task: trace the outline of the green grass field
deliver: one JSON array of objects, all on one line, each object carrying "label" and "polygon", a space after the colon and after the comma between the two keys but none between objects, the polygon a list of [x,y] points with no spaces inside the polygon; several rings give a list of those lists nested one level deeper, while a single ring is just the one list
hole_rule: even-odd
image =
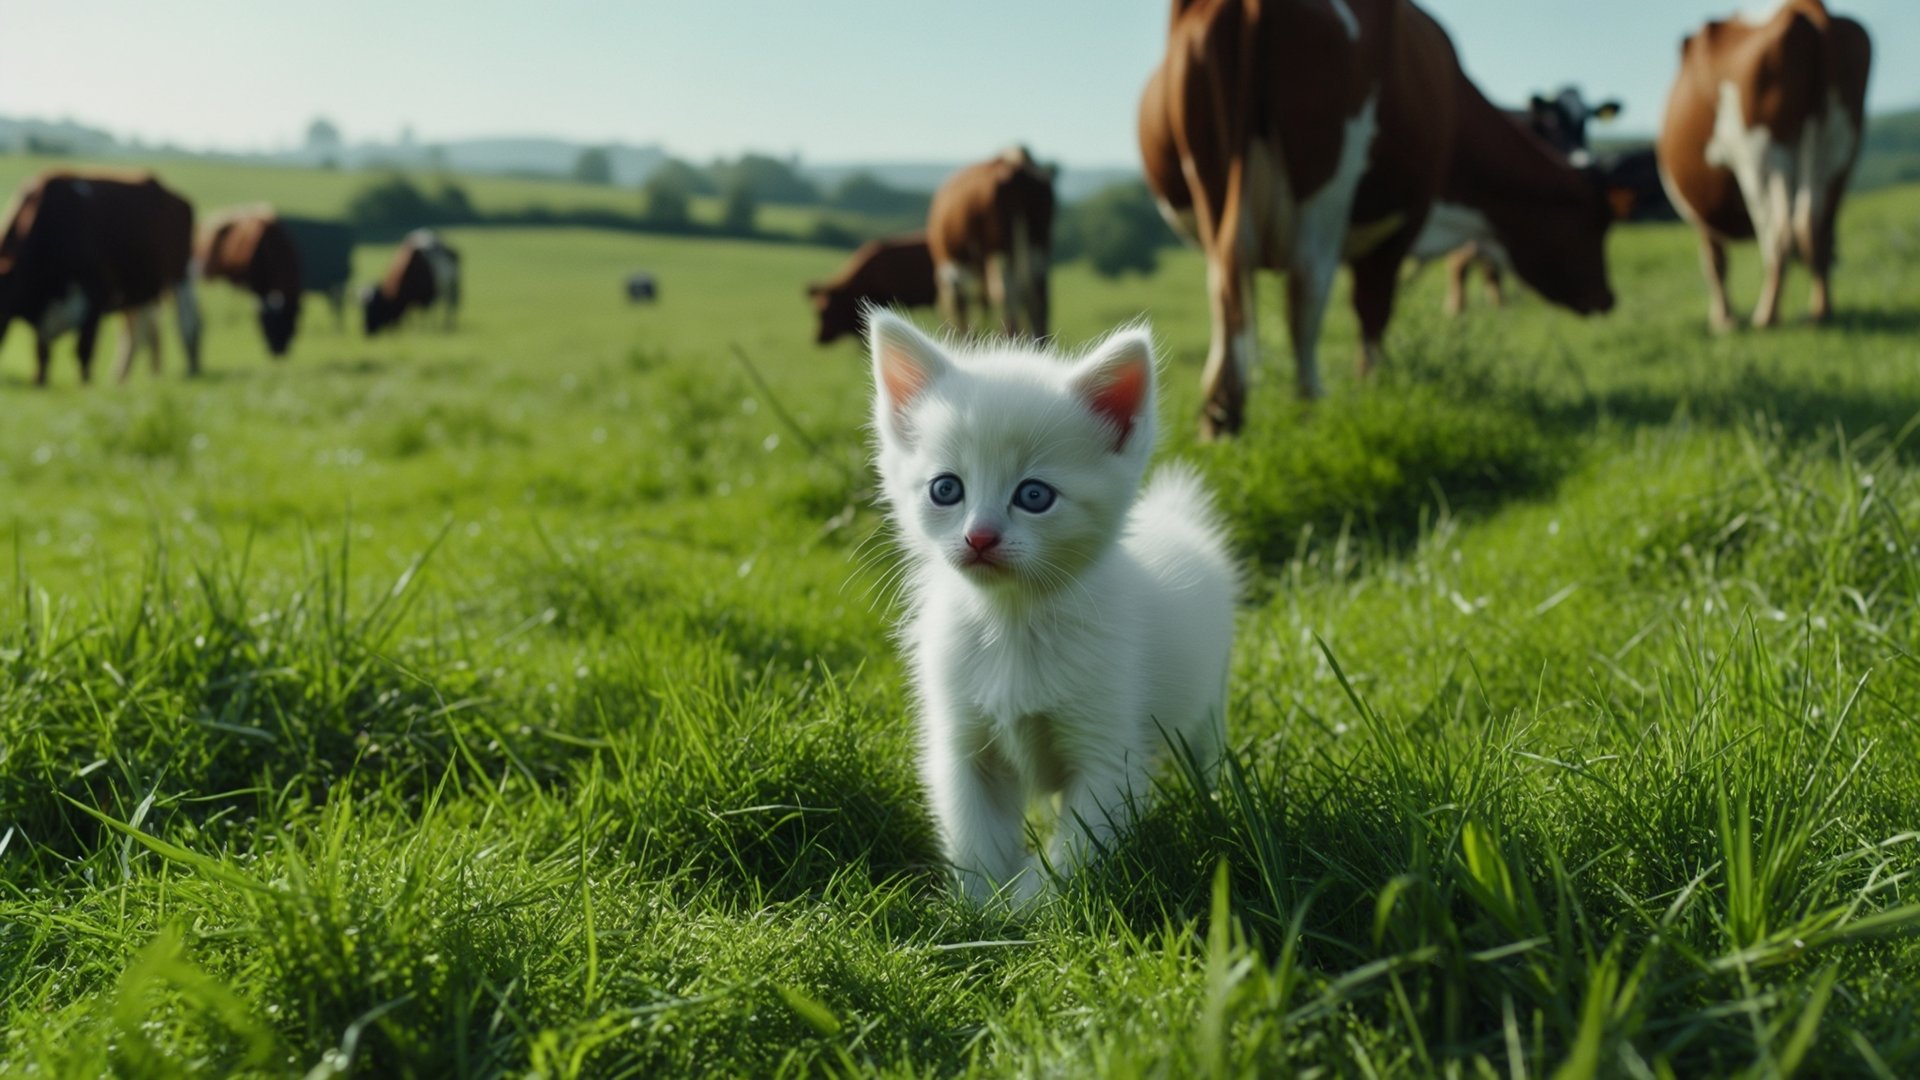
[{"label": "green grass field", "polygon": [[[80,388],[67,342],[51,390],[29,388],[31,335],[16,325],[0,350],[0,525],[12,553],[0,602],[0,1073],[40,1075],[1193,1075],[1492,1076],[1914,1075],[1920,1071],[1920,557],[1920,188],[1860,196],[1846,211],[1837,326],[1709,336],[1692,239],[1678,228],[1629,229],[1612,239],[1617,312],[1584,323],[1531,299],[1445,321],[1434,270],[1404,293],[1387,374],[1366,386],[1346,378],[1355,325],[1339,297],[1324,349],[1333,395],[1311,413],[1290,403],[1277,283],[1262,282],[1264,368],[1244,441],[1204,448],[1190,438],[1207,327],[1199,259],[1181,251],[1152,278],[1105,283],[1070,265],[1055,278],[1060,333],[1073,345],[1145,312],[1167,348],[1164,457],[1196,461],[1216,482],[1249,572],[1231,685],[1235,765],[1208,791],[1175,774],[1136,834],[1026,920],[969,912],[944,893],[912,763],[911,723],[862,441],[868,389],[858,347],[814,348],[801,285],[843,257],[827,249],[540,230],[455,231],[470,281],[458,330],[420,324],[379,342],[337,331],[318,304],[285,363],[267,359],[242,296],[210,288],[208,375],[186,382],[174,342],[165,374]],[[320,179],[293,173],[244,193],[321,210]],[[660,305],[627,307],[620,277],[637,266],[660,275]],[[1752,250],[1736,251],[1738,296],[1755,296]],[[240,190],[208,169],[195,194]]]}]

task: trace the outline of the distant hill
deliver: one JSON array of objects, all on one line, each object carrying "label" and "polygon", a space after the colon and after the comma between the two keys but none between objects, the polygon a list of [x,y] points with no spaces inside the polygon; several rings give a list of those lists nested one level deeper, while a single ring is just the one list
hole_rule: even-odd
[{"label": "distant hill", "polygon": [[[590,144],[548,137],[529,136],[462,139],[439,142],[359,142],[331,152],[303,148],[260,156],[260,160],[281,164],[317,166],[329,163],[352,169],[385,167],[413,170],[442,169],[465,173],[543,177],[571,177],[577,158]],[[659,145],[594,144],[609,151],[615,185],[638,186],[669,156]]]},{"label": "distant hill", "polygon": [[[193,153],[173,147],[121,141],[107,131],[69,120],[51,121],[0,117],[0,152],[23,152],[105,159],[118,158],[197,157],[249,163],[365,169],[444,170],[466,174],[568,179],[582,151],[597,145],[608,150],[616,187],[638,187],[670,157],[670,150],[657,144],[596,144],[540,136],[476,138],[439,141],[358,142],[325,152],[306,147],[262,153]],[[1871,116],[1863,156],[1854,178],[1854,189],[1862,190],[1920,181],[1920,107]],[[867,173],[890,187],[928,194],[964,161],[945,162],[850,162],[800,165],[800,172],[825,192],[853,174]],[[1063,201],[1076,202],[1109,185],[1139,179],[1139,170],[1131,164],[1104,166],[1061,166],[1056,186]],[[1596,149],[1620,149],[1648,145],[1650,138],[1596,139]]]},{"label": "distant hill", "polygon": [[1920,108],[1870,116],[1861,160],[1857,168],[1853,184],[1854,190],[1865,190],[1897,184],[1920,182]]},{"label": "distant hill", "polygon": [[111,152],[119,145],[109,132],[70,121],[49,121],[0,117],[0,150],[26,150],[37,147],[37,152],[95,155]]},{"label": "distant hill", "polygon": [[[803,165],[802,172],[824,190],[829,190],[846,177],[859,173],[867,173],[889,186],[905,190],[930,193],[949,175],[966,162],[923,163],[850,163]],[[1140,169],[1132,166],[1104,166],[1086,167],[1061,165],[1056,182],[1057,193],[1063,201],[1077,201],[1111,184],[1140,179]]]}]

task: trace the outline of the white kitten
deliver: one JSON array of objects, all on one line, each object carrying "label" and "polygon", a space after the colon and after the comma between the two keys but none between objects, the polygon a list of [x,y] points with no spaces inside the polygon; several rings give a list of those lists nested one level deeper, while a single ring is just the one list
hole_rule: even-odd
[{"label": "white kitten", "polygon": [[1014,344],[947,350],[898,317],[875,310],[868,321],[875,375],[879,470],[883,492],[910,564],[910,618],[904,627],[922,715],[923,773],[946,852],[968,897],[983,902],[1003,891],[1022,903],[1042,892],[1046,877],[1024,844],[1024,814],[1031,803],[1058,794],[1062,802],[1048,859],[1066,873],[1129,825],[1170,745],[1188,747],[1205,768],[1217,762],[1224,739],[1224,699],[1237,580],[1208,496],[1192,471],[1164,468],[1140,491],[1155,434],[1154,364],[1150,334],[1143,328],[1122,329],[1071,363]]}]

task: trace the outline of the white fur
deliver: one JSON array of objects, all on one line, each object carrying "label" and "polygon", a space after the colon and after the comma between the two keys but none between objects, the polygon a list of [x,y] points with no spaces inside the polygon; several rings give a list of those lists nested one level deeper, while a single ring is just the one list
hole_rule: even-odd
[{"label": "white fur", "polygon": [[1320,397],[1321,385],[1317,364],[1317,347],[1322,323],[1336,274],[1345,256],[1354,198],[1367,167],[1377,128],[1377,94],[1369,97],[1358,112],[1345,123],[1337,171],[1324,187],[1300,203],[1287,271],[1296,278],[1295,302],[1289,310],[1299,386],[1306,397]]},{"label": "white fur", "polygon": [[1498,242],[1491,224],[1483,213],[1461,204],[1436,201],[1409,254],[1414,260],[1425,261],[1445,256],[1469,243],[1479,243],[1483,251],[1504,268],[1510,268],[1510,259]]},{"label": "white fur", "polygon": [[[1144,329],[1121,330],[1078,361],[1059,361],[1037,349],[1003,345],[944,349],[895,316],[875,311],[869,321],[876,376],[877,463],[885,501],[910,567],[910,614],[900,632],[911,662],[921,714],[922,772],[947,857],[969,899],[1029,901],[1043,892],[1047,878],[1025,844],[1025,812],[1057,794],[1060,804],[1048,861],[1063,874],[1081,864],[1128,826],[1171,742],[1188,747],[1205,768],[1215,765],[1224,743],[1224,698],[1236,589],[1235,572],[1208,496],[1194,473],[1164,468],[1141,490],[1155,431],[1151,342]],[[1145,380],[1129,435],[1089,406],[1094,390],[1127,371]],[[1001,532],[1005,568],[967,567],[966,533],[983,527]],[[1013,491],[1028,478],[1044,481],[1059,493],[1051,509],[1031,514],[1013,505]],[[960,478],[966,494],[953,508],[934,505],[928,487],[945,472]]]},{"label": "white fur", "polygon": [[1764,124],[1747,125],[1739,88],[1729,80],[1719,85],[1714,127],[1704,152],[1706,163],[1731,170],[1738,183],[1767,272],[1755,319],[1769,318],[1778,301],[1781,268],[1796,252],[1796,239],[1803,250],[1811,243],[1813,225],[1823,215],[1832,185],[1853,162],[1859,136],[1837,94],[1830,94],[1826,108],[1806,117],[1798,144],[1781,143]]}]

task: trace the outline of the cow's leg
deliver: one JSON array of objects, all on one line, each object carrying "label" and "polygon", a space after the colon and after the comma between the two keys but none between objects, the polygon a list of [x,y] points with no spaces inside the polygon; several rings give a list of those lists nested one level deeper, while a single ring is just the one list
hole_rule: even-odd
[{"label": "cow's leg", "polygon": [[1029,299],[1029,317],[1032,327],[1032,332],[1036,338],[1046,338],[1050,331],[1050,252],[1045,246],[1037,246],[1032,249],[1030,268],[1030,279],[1025,289]]},{"label": "cow's leg", "polygon": [[1337,255],[1296,264],[1287,274],[1289,331],[1296,359],[1296,392],[1302,400],[1314,400],[1324,393],[1317,363],[1317,346],[1339,261]]},{"label": "cow's leg", "polygon": [[984,289],[987,299],[986,306],[998,309],[1002,333],[1010,338],[1017,338],[1021,332],[1020,316],[1023,309],[1020,275],[1015,257],[1007,252],[987,256]]},{"label": "cow's leg", "polygon": [[1477,246],[1469,244],[1453,252],[1447,259],[1447,293],[1444,310],[1449,317],[1458,317],[1464,313],[1467,303],[1466,288],[1472,262],[1477,254]]},{"label": "cow's leg", "polygon": [[942,319],[955,331],[964,334],[967,328],[967,312],[962,280],[963,272],[957,264],[947,263],[936,268],[937,303]]},{"label": "cow's leg", "polygon": [[43,333],[36,333],[35,345],[36,370],[34,384],[38,387],[44,387],[48,384],[51,355],[52,338]]},{"label": "cow's leg", "polygon": [[346,330],[345,317],[346,284],[342,283],[329,288],[324,293],[331,307],[336,323],[336,329],[342,332]]},{"label": "cow's leg", "polygon": [[180,282],[175,291],[175,299],[180,333],[187,359],[187,374],[196,377],[201,371],[201,346],[202,320],[195,283],[198,274],[197,269]]},{"label": "cow's leg", "polygon": [[1391,317],[1400,279],[1399,270],[1418,230],[1413,230],[1387,241],[1352,263],[1352,303],[1361,328],[1361,345],[1356,364],[1357,375],[1364,380],[1385,363],[1384,336]]},{"label": "cow's leg", "polygon": [[1483,260],[1481,266],[1491,305],[1496,308],[1504,308],[1504,287],[1503,272],[1498,262],[1490,258]]},{"label": "cow's leg", "polygon": [[1757,328],[1771,327],[1777,323],[1782,296],[1785,273],[1791,259],[1792,233],[1783,213],[1775,221],[1759,230],[1758,238],[1763,267],[1763,281],[1761,291],[1752,316],[1752,325]]},{"label": "cow's leg", "polygon": [[129,378],[140,343],[140,328],[139,323],[143,309],[135,308],[123,312],[115,368],[117,381],[124,383]]},{"label": "cow's leg", "polygon": [[1200,434],[1206,442],[1239,433],[1243,425],[1248,378],[1257,353],[1253,273],[1238,244],[1228,243],[1208,260],[1208,281],[1213,332],[1203,377],[1204,399]]},{"label": "cow's leg", "polygon": [[1709,289],[1709,322],[1712,330],[1722,332],[1732,329],[1734,322],[1726,288],[1727,256],[1725,244],[1703,230],[1701,234],[1702,269]]},{"label": "cow's leg", "polygon": [[149,352],[151,372],[157,377],[162,371],[162,347],[159,306],[157,304],[142,311],[139,321],[139,325],[142,332],[142,343]]},{"label": "cow's leg", "polygon": [[101,315],[90,309],[79,325],[76,347],[82,383],[90,383],[93,354],[97,343],[101,319]]},{"label": "cow's leg", "polygon": [[1814,223],[1808,243],[1808,258],[1812,279],[1809,303],[1809,315],[1815,323],[1824,323],[1830,320],[1832,312],[1830,276],[1835,257],[1838,198],[1836,192]]}]

